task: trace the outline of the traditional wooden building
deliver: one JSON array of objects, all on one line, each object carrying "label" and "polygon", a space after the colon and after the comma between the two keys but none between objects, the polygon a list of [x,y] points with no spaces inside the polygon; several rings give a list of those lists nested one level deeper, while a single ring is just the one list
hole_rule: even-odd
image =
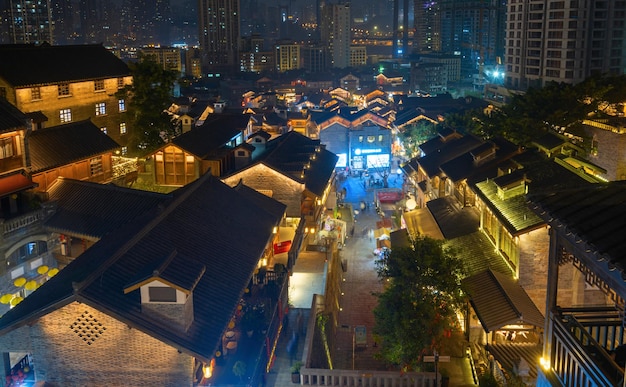
[{"label": "traditional wooden building", "polygon": [[46,192],[58,177],[62,177],[104,183],[110,182],[113,176],[112,169],[112,155],[121,148],[113,139],[105,134],[89,120],[85,120],[33,131],[29,139],[29,145],[32,168],[32,179],[39,186],[35,189]]},{"label": "traditional wooden building", "polygon": [[[28,377],[28,382],[41,384],[109,386],[114,385],[164,385],[191,386],[200,383],[229,384],[233,375],[227,365],[237,354],[237,343],[254,353],[258,362],[250,365],[251,382],[257,383],[271,364],[265,344],[275,345],[288,295],[275,293],[268,316],[276,316],[268,326],[267,341],[264,337],[247,340],[238,328],[241,321],[239,305],[264,255],[275,239],[274,231],[283,217],[285,206],[245,186],[229,187],[209,174],[179,190],[151,209],[108,233],[65,268],[0,318],[0,350],[6,376]],[[99,227],[97,222],[90,222],[91,229]],[[3,376],[0,385],[7,385]]]},{"label": "traditional wooden building", "polygon": [[157,185],[182,186],[195,180],[206,173],[210,173],[215,176],[223,176],[249,163],[254,147],[245,143],[245,136],[250,130],[250,116],[243,114],[210,114],[201,125],[175,138],[169,143],[156,150],[146,161],[146,176],[154,180]]},{"label": "traditional wooden building", "polygon": [[0,45],[0,96],[5,98],[24,113],[40,113],[47,118],[46,126],[56,126],[67,123],[78,122],[91,119],[94,124],[121,145],[121,153],[126,153],[130,130],[126,116],[128,101],[116,96],[118,90],[133,82],[128,66],[102,45],[80,45],[52,46],[47,44],[37,45],[26,45]]}]

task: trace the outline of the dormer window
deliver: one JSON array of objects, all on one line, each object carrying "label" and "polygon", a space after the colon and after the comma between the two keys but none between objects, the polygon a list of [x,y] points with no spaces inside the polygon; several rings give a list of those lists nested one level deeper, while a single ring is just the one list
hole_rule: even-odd
[{"label": "dormer window", "polygon": [[152,303],[175,303],[177,300],[177,294],[176,289],[168,287],[147,286],[148,294],[148,301]]}]

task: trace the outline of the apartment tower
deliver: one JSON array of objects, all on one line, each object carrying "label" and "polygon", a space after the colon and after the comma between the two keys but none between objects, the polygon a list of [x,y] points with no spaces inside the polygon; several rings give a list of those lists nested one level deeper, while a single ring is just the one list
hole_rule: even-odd
[{"label": "apartment tower", "polygon": [[203,72],[226,72],[238,69],[238,46],[240,38],[240,23],[239,0],[199,0],[198,7],[198,16],[199,38],[202,60]]},{"label": "apartment tower", "polygon": [[511,88],[524,90],[530,87],[540,87],[551,81],[575,84],[595,73],[623,74],[626,69],[625,25],[626,19],[626,1],[617,0],[509,0],[506,30],[506,75],[505,84]]}]

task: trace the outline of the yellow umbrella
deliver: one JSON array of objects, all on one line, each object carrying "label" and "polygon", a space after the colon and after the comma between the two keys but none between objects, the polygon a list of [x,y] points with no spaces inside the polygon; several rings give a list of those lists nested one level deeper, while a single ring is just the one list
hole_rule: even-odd
[{"label": "yellow umbrella", "polygon": [[40,266],[37,269],[38,274],[40,274],[42,275],[48,272],[49,268],[48,266],[44,265]]},{"label": "yellow umbrella", "polygon": [[0,303],[5,304],[9,304],[12,298],[13,298],[13,294],[5,294],[0,297]]},{"label": "yellow umbrella", "polygon": [[52,277],[56,275],[59,271],[57,268],[53,268],[49,270],[47,274],[48,274],[49,277]]},{"label": "yellow umbrella", "polygon": [[20,287],[25,285],[27,281],[26,280],[24,277],[19,277],[14,280],[14,284],[16,287]]},{"label": "yellow umbrella", "polygon": [[35,290],[38,286],[37,282],[33,280],[26,282],[25,286],[25,289],[31,291]]},{"label": "yellow umbrella", "polygon": [[23,302],[23,298],[19,296],[16,297],[15,297],[10,301],[10,305],[13,307],[20,303],[22,300]]}]

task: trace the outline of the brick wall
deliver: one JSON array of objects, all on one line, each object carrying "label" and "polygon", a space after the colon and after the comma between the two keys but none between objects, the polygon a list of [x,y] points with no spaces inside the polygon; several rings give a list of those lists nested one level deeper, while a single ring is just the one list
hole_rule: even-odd
[{"label": "brick wall", "polygon": [[273,193],[273,198],[287,206],[286,213],[288,217],[295,217],[299,218],[301,215],[301,208],[302,194],[304,190],[304,185],[296,182],[290,178],[286,177],[280,173],[263,165],[257,165],[249,169],[243,171],[222,181],[232,187],[236,186],[242,178],[243,184],[256,190],[271,190]]},{"label": "brick wall", "polygon": [[589,155],[588,160],[604,168],[608,171],[603,177],[609,180],[621,180],[626,179],[626,134],[621,134],[599,128],[588,126],[584,126],[585,130],[590,137],[595,137],[598,142],[597,151],[597,155]]},{"label": "brick wall", "polygon": [[[130,328],[117,320],[86,305],[74,302],[41,318],[31,326],[26,325],[0,337],[0,347],[2,352],[27,351],[32,353],[36,377],[38,381],[45,381],[61,386],[191,386],[193,381],[193,358],[135,329]],[[80,337],[75,331],[81,332],[87,327],[96,331],[98,336]],[[4,382],[4,378],[0,378],[0,387]]]}]

